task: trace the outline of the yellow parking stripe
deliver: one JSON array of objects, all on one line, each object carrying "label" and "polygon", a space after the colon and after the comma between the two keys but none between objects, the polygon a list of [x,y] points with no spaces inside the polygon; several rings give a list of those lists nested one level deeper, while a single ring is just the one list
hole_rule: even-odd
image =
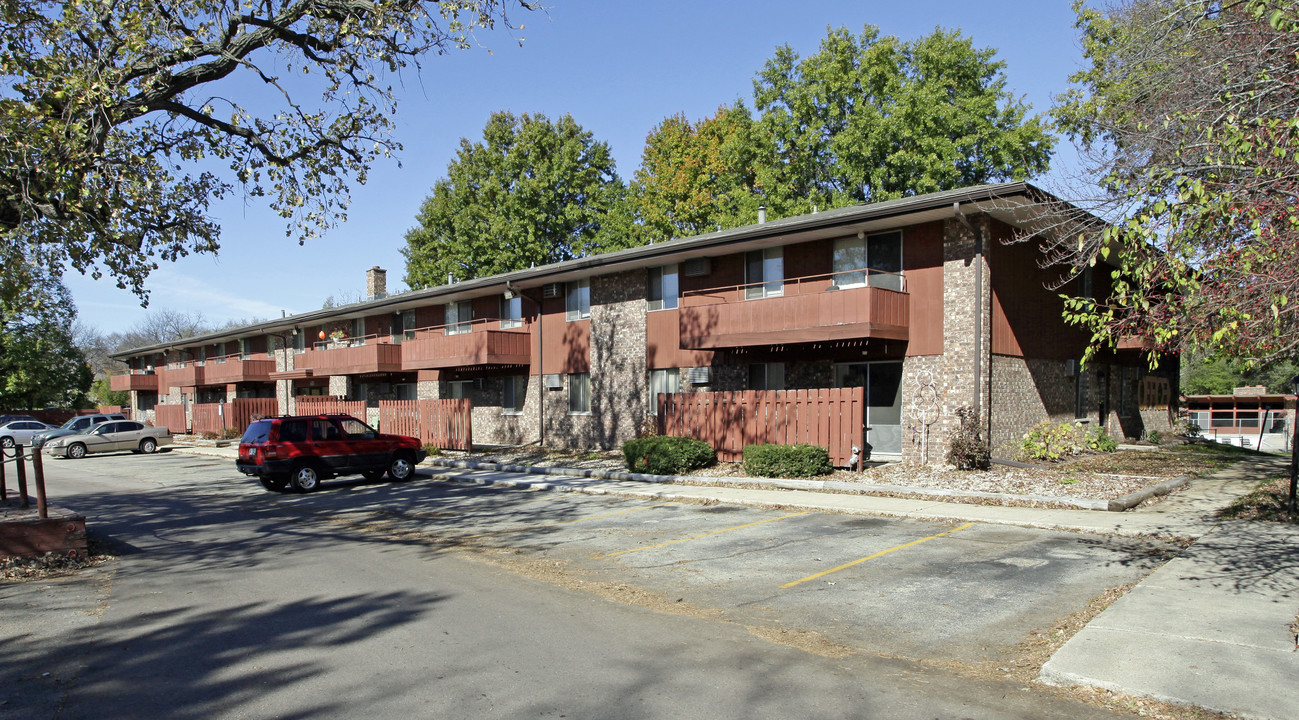
[{"label": "yellow parking stripe", "polygon": [[457,537],[456,540],[465,540],[515,532],[554,527],[624,514],[666,506],[673,503],[662,503],[654,505],[633,508],[558,522],[539,525],[535,525],[488,532],[475,535]]},{"label": "yellow parking stripe", "polygon": [[673,544],[697,539],[776,521],[808,514],[808,512],[800,512],[741,525],[701,534],[695,536],[637,548],[596,556],[596,560],[645,550],[657,548]]},{"label": "yellow parking stripe", "polygon": [[890,548],[831,569],[826,570],[780,586],[781,589],[787,589],[808,581],[814,580],[851,567],[866,561],[912,546],[962,530],[971,526],[974,523],[967,523],[950,530],[923,538]]}]

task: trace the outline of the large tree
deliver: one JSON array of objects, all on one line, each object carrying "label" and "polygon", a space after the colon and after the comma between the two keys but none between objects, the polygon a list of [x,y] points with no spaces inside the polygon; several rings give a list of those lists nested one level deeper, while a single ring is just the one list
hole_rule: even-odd
[{"label": "large tree", "polygon": [[87,0],[2,0],[0,8],[0,241],[27,259],[61,272],[68,267],[98,277],[105,273],[146,300],[144,281],[156,264],[193,252],[217,252],[220,227],[208,213],[210,201],[236,192],[265,201],[286,220],[288,234],[305,241],[345,218],[350,182],[364,183],[371,163],[400,149],[389,134],[397,100],[384,78],[426,55],[470,46],[474,30],[508,22],[506,6],[535,7],[529,0],[253,0],[142,0],[130,3]]},{"label": "large tree", "polygon": [[459,280],[522,269],[534,264],[551,263],[625,246],[629,227],[616,219],[626,189],[618,176],[608,144],[598,141],[567,114],[552,122],[546,116],[497,112],[488,119],[480,143],[462,139],[456,158],[450,163],[446,177],[437,181],[417,216],[418,225],[406,233],[406,284],[416,288],[446,283],[449,275]]},{"label": "large tree", "polygon": [[1061,97],[1055,113],[1058,122],[1094,164],[1103,192],[1094,199],[1093,211],[1112,221],[1107,228],[1063,233],[1051,259],[1081,268],[1104,260],[1114,267],[1112,297],[1071,299],[1067,316],[1091,330],[1095,349],[1132,336],[1147,339],[1151,350],[1186,350],[1262,363],[1294,357],[1299,348],[1299,231],[1299,92],[1299,14],[1291,1],[1251,0],[1229,3],[1205,0],[1129,0],[1103,11],[1075,5],[1088,65],[1073,77],[1076,87]]},{"label": "large tree", "polygon": [[68,291],[59,279],[40,267],[24,261],[10,248],[0,247],[0,260],[9,270],[0,277],[0,409],[32,409],[50,406],[79,408],[92,381],[92,372],[73,340],[72,329],[77,312]]},{"label": "large tree", "polygon": [[830,30],[816,53],[802,59],[790,46],[781,46],[753,81],[760,136],[774,154],[759,164],[756,181],[769,207],[785,213],[883,200],[989,182],[1026,178],[1047,170],[1054,140],[1039,116],[1028,117],[1028,106],[1008,92],[1003,62],[995,60],[995,50],[975,48],[970,38],[941,29],[911,42],[880,34],[877,28],[867,25],[857,38],[844,28]]},{"label": "large tree", "polygon": [[628,193],[630,206],[649,237],[660,240],[682,237],[753,222],[760,200],[755,182],[760,157],[769,157],[769,153],[762,153],[753,118],[741,101],[732,106],[722,106],[714,116],[692,123],[682,114],[671,116],[652,129],[647,138],[640,168],[636,171]]}]

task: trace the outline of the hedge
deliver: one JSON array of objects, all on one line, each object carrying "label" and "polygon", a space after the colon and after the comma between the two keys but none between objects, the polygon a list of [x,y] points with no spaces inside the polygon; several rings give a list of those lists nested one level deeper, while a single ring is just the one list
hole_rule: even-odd
[{"label": "hedge", "polygon": [[808,444],[785,445],[761,444],[746,446],[743,451],[742,465],[746,474],[759,477],[807,477],[831,473],[833,468],[826,448]]},{"label": "hedge", "polygon": [[628,471],[652,474],[667,475],[680,475],[695,469],[711,466],[716,463],[716,453],[708,443],[690,438],[671,436],[651,436],[628,441],[623,446],[623,453]]}]

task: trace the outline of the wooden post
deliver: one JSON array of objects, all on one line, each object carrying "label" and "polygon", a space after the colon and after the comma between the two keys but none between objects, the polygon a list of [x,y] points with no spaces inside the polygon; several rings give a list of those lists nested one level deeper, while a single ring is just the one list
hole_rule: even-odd
[{"label": "wooden post", "polygon": [[6,471],[5,467],[8,457],[6,451],[0,448],[0,503],[7,503],[7,488]]},{"label": "wooden post", "polygon": [[14,447],[16,460],[16,464],[18,487],[20,495],[20,507],[26,510],[30,505],[28,495],[26,480],[25,465],[23,454],[23,446],[17,443]]},{"label": "wooden post", "polygon": [[40,519],[48,519],[48,514],[46,492],[44,480],[42,452],[40,448],[33,448],[33,453],[32,457],[34,481],[37,499],[38,515]]}]

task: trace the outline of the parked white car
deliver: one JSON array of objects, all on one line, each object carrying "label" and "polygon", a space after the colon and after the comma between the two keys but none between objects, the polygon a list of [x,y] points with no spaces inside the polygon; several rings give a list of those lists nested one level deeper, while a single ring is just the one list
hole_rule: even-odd
[{"label": "parked white car", "polygon": [[48,454],[56,457],[79,458],[91,453],[122,451],[153,453],[161,446],[172,444],[172,436],[167,427],[148,426],[135,421],[124,420],[107,422],[96,425],[86,433],[61,436],[45,442],[43,447]]},{"label": "parked white car", "polygon": [[32,438],[36,433],[54,431],[58,427],[34,420],[13,420],[0,425],[0,447],[11,448],[18,444],[28,446],[32,445]]}]

